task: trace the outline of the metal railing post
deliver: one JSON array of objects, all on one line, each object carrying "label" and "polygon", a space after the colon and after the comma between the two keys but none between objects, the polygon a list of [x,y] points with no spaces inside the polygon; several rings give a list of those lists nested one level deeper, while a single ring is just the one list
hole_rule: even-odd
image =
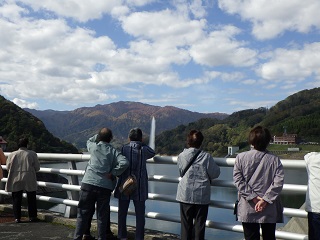
[{"label": "metal railing post", "polygon": [[[76,218],[77,214],[77,207],[73,206],[68,206],[67,204],[65,211],[64,216],[68,218]],[[69,185],[79,185],[79,180],[77,175],[68,175],[67,177]],[[71,200],[78,201],[79,199],[79,192],[75,191],[67,191],[68,199]],[[77,170],[76,163],[75,161],[68,161],[68,166],[70,170]]]}]

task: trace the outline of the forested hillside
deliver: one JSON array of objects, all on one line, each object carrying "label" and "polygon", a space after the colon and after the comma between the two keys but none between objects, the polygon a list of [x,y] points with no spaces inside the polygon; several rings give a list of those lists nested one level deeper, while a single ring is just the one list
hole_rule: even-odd
[{"label": "forested hillside", "polygon": [[285,100],[281,101],[269,110],[267,115],[261,122],[262,125],[269,127],[271,131],[275,134],[279,134],[283,131],[284,127],[286,128],[288,133],[293,133],[298,134],[300,138],[304,141],[313,142],[320,142],[320,88],[316,88],[309,90],[305,90],[287,97]]},{"label": "forested hillside", "polygon": [[257,125],[261,125],[267,127],[273,135],[281,136],[285,129],[288,134],[298,134],[298,137],[304,142],[316,142],[320,143],[320,88],[317,88],[309,90],[305,90],[292,95],[281,101],[273,107],[269,109],[263,108],[245,110],[234,113],[222,120],[217,120],[203,119],[187,125],[182,125],[170,131],[163,132],[156,137],[156,151],[161,154],[174,155],[178,154],[186,145],[186,137],[188,132],[192,129],[198,129],[202,131],[205,137],[203,145],[203,149],[211,153],[215,156],[222,156],[226,155],[228,146],[239,146],[240,148],[248,148],[247,139],[248,134],[251,128]]},{"label": "forested hillside", "polygon": [[12,151],[17,150],[17,142],[20,136],[24,135],[29,137],[29,148],[39,153],[43,152],[54,153],[78,153],[78,150],[72,145],[53,136],[45,127],[41,120],[17,106],[13,103],[0,96],[0,134],[8,143],[6,151]]}]

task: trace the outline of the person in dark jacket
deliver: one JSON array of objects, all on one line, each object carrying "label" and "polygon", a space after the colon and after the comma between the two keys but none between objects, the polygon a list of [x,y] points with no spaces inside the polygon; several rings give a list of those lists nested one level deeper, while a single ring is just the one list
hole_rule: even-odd
[{"label": "person in dark jacket", "polygon": [[[135,240],[144,240],[145,212],[145,202],[148,197],[148,176],[147,172],[146,163],[147,159],[151,158],[155,155],[155,151],[150,147],[143,143],[142,142],[142,132],[140,128],[132,128],[129,133],[129,138],[130,142],[122,147],[122,154],[128,158],[129,162],[129,166],[123,174],[119,177],[114,196],[119,199],[118,201],[119,205],[118,220],[118,238],[122,240],[127,239],[127,234],[126,221],[130,200],[134,200],[133,201],[135,207],[136,219],[136,227]],[[137,182],[137,188],[131,195],[127,196],[120,192],[119,188],[121,184],[130,174],[135,175]]]},{"label": "person in dark jacket", "polygon": [[[182,153],[179,154],[177,162],[180,174],[180,177],[184,171],[185,173],[178,184],[176,199],[180,204],[181,226],[181,239],[185,240],[189,240],[193,239],[198,240],[204,240],[205,236],[205,224],[207,217],[211,193],[211,182],[220,175],[220,169],[210,154],[200,150],[204,138],[201,132],[197,130],[191,130],[187,137],[187,143],[189,148],[185,149]],[[185,170],[191,160],[198,152],[198,155],[186,173]],[[194,231],[195,238],[193,238],[193,229]]]}]

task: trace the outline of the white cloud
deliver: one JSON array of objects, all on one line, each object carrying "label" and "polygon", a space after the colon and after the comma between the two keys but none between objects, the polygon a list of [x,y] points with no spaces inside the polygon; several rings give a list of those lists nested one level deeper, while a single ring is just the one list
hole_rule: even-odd
[{"label": "white cloud", "polygon": [[253,26],[252,32],[255,37],[262,40],[267,39],[274,38],[286,31],[297,31],[301,33],[307,33],[315,28],[320,29],[320,19],[318,15],[320,11],[320,1],[316,0],[280,0],[282,1],[274,0],[218,0],[220,8],[230,14],[240,15],[242,19],[252,22]]},{"label": "white cloud", "polygon": [[[261,40],[279,35],[285,31],[309,31],[310,27],[316,29],[318,25],[313,13],[307,6],[301,8],[313,17],[296,23],[292,13],[300,13],[298,6],[302,3],[292,0],[292,6],[285,0],[277,2],[271,1],[277,8],[261,0],[219,1],[220,8],[231,14],[238,14],[246,21],[233,23],[234,17],[227,17],[216,8],[216,4],[208,0],[176,0],[168,2],[153,0],[124,0],[118,1],[90,0],[86,1],[68,0],[51,1],[47,0],[6,0],[0,7],[0,27],[1,31],[0,44],[0,92],[10,99],[44,99],[48,102],[57,102],[69,105],[80,105],[117,99],[139,99],[157,102],[168,101],[171,93],[170,102],[185,106],[193,104],[206,105],[201,100],[209,102],[213,95],[218,102],[224,93],[229,96],[243,95],[244,88],[254,88],[256,84],[266,89],[289,88],[293,91],[298,88],[297,84],[308,87],[319,86],[320,75],[319,42],[305,44],[295,38],[281,44],[282,48],[273,49],[273,45],[267,45],[263,42],[256,42],[254,38],[248,37],[248,29],[253,25],[253,31]],[[190,88],[200,101],[189,102]],[[317,8],[317,2],[306,0],[312,7]]]},{"label": "white cloud", "polygon": [[191,2],[190,6],[190,10],[196,18],[201,18],[205,17],[207,13],[204,4],[203,6],[203,1],[201,0],[195,0]]},{"label": "white cloud", "polygon": [[236,108],[237,110],[250,109],[256,109],[261,107],[265,107],[272,106],[276,103],[278,102],[276,101],[244,101],[234,100],[230,100],[229,103],[231,105],[237,106]]},{"label": "white cloud", "polygon": [[202,19],[200,20],[190,20],[186,15],[180,15],[176,12],[168,9],[156,12],[135,12],[121,19],[124,31],[131,35],[135,37],[147,39],[154,41],[161,42],[165,42],[169,45],[178,46],[189,44],[196,41],[203,36],[203,29],[206,25],[206,21]]},{"label": "white cloud", "polygon": [[72,18],[80,22],[86,22],[93,19],[100,19],[104,14],[109,13],[116,7],[121,6],[121,1],[115,0],[107,0],[109,1],[101,0],[88,0],[84,1],[70,0],[57,0],[53,1],[49,0],[21,0],[19,1],[33,8],[33,10],[38,11],[43,10],[51,12],[59,16],[63,17]]},{"label": "white cloud", "polygon": [[38,104],[35,102],[29,102],[25,100],[17,98],[15,98],[11,101],[20,107],[23,108],[37,109],[38,108]]},{"label": "white cloud", "polygon": [[237,41],[234,36],[240,33],[240,29],[232,26],[224,26],[221,30],[217,30],[210,33],[207,37],[200,40],[195,43],[191,46],[190,53],[194,60],[196,62],[203,65],[212,66],[221,66],[225,65],[240,66],[249,66],[253,65],[256,61],[257,51],[244,47],[248,44],[245,42]]},{"label": "white cloud", "polygon": [[252,85],[256,83],[257,83],[257,81],[253,79],[247,79],[240,82],[245,85]]},{"label": "white cloud", "polygon": [[269,55],[271,58],[269,62],[262,64],[257,73],[263,78],[267,80],[274,81],[291,81],[293,80],[297,82],[305,79],[314,75],[320,80],[320,42],[317,43],[307,44],[301,49],[277,49]]},{"label": "white cloud", "polygon": [[12,3],[8,3],[1,6],[0,11],[0,17],[6,19],[11,19],[12,21],[16,21],[20,19],[20,16],[23,12],[23,14],[27,14],[28,12],[29,11],[23,8],[18,6],[18,5]]}]

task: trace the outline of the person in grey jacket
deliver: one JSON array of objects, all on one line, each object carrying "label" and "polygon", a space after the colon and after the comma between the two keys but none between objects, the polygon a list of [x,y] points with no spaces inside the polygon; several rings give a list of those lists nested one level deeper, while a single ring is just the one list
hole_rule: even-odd
[{"label": "person in grey jacket", "polygon": [[260,235],[259,231],[261,226],[262,232],[263,240],[275,240],[275,231],[277,222],[283,222],[283,208],[279,196],[282,190],[284,182],[284,173],[282,164],[278,156],[268,152],[267,147],[272,138],[269,130],[258,125],[249,132],[249,143],[253,149],[238,154],[236,158],[233,173],[234,184],[238,190],[238,197],[239,201],[238,205],[237,214],[238,219],[242,224],[244,232],[244,236],[246,240],[260,240]]},{"label": "person in grey jacket", "polygon": [[26,191],[28,203],[28,209],[29,221],[33,222],[38,221],[37,214],[37,204],[36,199],[37,181],[36,172],[40,170],[40,164],[38,160],[37,154],[33,151],[27,149],[28,142],[28,138],[24,137],[19,139],[18,144],[19,149],[11,153],[8,157],[6,164],[7,169],[8,173],[8,177],[5,189],[8,192],[12,192],[13,206],[13,210],[16,224],[21,222],[21,208],[23,191]]},{"label": "person in grey jacket", "polygon": [[[199,149],[201,146],[204,138],[202,133],[197,130],[191,130],[187,137],[187,144],[189,148],[183,150],[183,152],[179,154],[177,163],[181,177],[191,159],[198,153],[198,155],[193,163],[187,171],[182,177],[178,185],[176,199],[180,204],[181,230],[181,239],[185,240],[189,240],[193,239],[197,240],[204,240],[205,236],[205,223],[207,218],[211,192],[211,182],[220,175],[220,169],[211,155]],[[193,238],[193,229],[195,238]]]},{"label": "person in grey jacket", "polygon": [[84,232],[90,225],[89,221],[91,220],[95,210],[95,203],[97,207],[98,239],[101,240],[105,240],[107,232],[107,223],[110,213],[110,208],[109,206],[111,194],[116,184],[116,178],[113,176],[118,176],[123,173],[129,164],[128,160],[114,148],[111,146],[110,142],[112,139],[112,131],[107,128],[102,128],[97,135],[90,138],[87,142],[87,147],[90,157],[84,176],[82,180],[80,196],[78,207],[78,211],[76,229],[74,235],[74,240],[82,240]]}]

